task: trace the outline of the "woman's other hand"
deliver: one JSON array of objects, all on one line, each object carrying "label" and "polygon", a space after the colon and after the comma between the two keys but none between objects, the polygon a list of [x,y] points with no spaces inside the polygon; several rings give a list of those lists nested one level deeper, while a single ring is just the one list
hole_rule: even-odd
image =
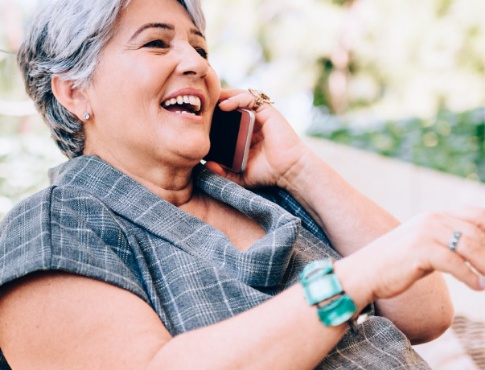
[{"label": "woman's other hand", "polygon": [[[387,317],[406,334],[413,344],[423,343],[434,339],[443,333],[452,323],[454,312],[451,299],[439,272],[449,273],[474,290],[485,291],[485,208],[466,207],[453,212],[436,212],[419,215],[375,240],[356,252],[336,262],[335,269],[349,295],[359,301],[376,301],[379,315]],[[456,232],[461,232],[455,251],[450,250],[449,246]]]},{"label": "woman's other hand", "polygon": [[[476,207],[466,207],[452,212],[437,212],[419,215],[376,240],[337,264],[353,266],[349,271],[356,271],[356,265],[363,275],[359,274],[362,281],[366,281],[370,284],[368,288],[373,300],[391,298],[404,292],[408,289],[417,281],[435,271],[439,271],[451,274],[474,290],[485,290],[485,209]],[[461,233],[459,237],[454,237],[457,232]],[[450,246],[454,239],[454,245]]]},{"label": "woman's other hand", "polygon": [[[206,165],[213,171],[231,180],[248,187],[277,185],[280,180],[300,161],[307,149],[305,145],[287,121],[271,104],[265,103],[254,110],[256,118],[246,170],[243,174],[236,174],[226,170],[216,163],[210,162]],[[226,89],[221,92],[219,108],[224,111],[229,111],[241,108],[253,109],[255,102],[255,98],[249,91],[241,90]]]}]

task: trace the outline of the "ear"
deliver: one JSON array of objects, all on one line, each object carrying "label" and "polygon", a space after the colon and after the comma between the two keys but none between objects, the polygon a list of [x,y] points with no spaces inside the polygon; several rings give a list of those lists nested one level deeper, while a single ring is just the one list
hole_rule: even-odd
[{"label": "ear", "polygon": [[89,113],[89,106],[87,96],[85,91],[77,87],[73,87],[73,81],[64,80],[58,77],[53,77],[51,81],[51,87],[54,95],[61,105],[65,107],[71,113],[78,117],[78,119],[83,120],[83,116],[85,113]]}]

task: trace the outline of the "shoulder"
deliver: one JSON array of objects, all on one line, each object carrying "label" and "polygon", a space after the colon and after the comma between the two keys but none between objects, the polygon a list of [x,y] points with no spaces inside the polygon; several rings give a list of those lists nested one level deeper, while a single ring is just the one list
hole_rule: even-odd
[{"label": "shoulder", "polygon": [[25,199],[16,205],[5,217],[0,224],[0,258],[5,259],[8,254],[23,248],[27,244],[31,242],[41,245],[45,233],[46,225],[48,225],[48,218],[50,213],[52,188],[48,188]]},{"label": "shoulder", "polygon": [[[38,245],[51,244],[57,242],[54,238],[68,228],[71,234],[81,233],[83,228],[97,229],[102,228],[106,223],[115,222],[109,209],[100,201],[91,195],[75,188],[51,186],[25,199],[16,205],[5,217],[0,224],[0,248],[19,246],[34,242]],[[95,218],[98,222],[91,222]]]},{"label": "shoulder", "polygon": [[146,299],[146,295],[136,277],[136,256],[134,256],[123,225],[113,212],[102,202],[92,195],[78,189],[66,186],[60,187],[52,186],[20,202],[4,219],[0,225],[0,265],[6,266],[0,270],[0,285],[37,271],[60,270],[105,281],[129,290]]}]

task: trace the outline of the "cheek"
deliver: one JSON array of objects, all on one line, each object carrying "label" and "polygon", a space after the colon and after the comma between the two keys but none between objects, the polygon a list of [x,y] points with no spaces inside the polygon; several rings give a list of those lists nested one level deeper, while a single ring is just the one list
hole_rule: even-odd
[{"label": "cheek", "polygon": [[[153,111],[153,107],[157,91],[155,87],[146,85],[153,84],[153,77],[146,73],[136,73],[121,79],[119,75],[107,74],[101,83],[95,85],[91,99],[93,106],[94,114],[100,117],[115,119],[121,123],[123,120],[133,121],[134,116],[141,117]],[[157,109],[158,105],[154,108]]]},{"label": "cheek", "polygon": [[221,84],[218,76],[216,72],[211,68],[210,69],[207,79],[208,82],[209,92],[211,96],[211,100],[215,100],[217,102],[219,99],[221,91]]},{"label": "cheek", "polygon": [[121,53],[111,53],[109,57],[103,58],[95,73],[94,85],[99,87],[99,90],[112,94],[112,96],[121,100],[122,97],[133,99],[135,97],[142,97],[141,93],[145,95],[158,91],[168,77],[169,63],[160,63],[160,60],[152,57],[134,57]]}]

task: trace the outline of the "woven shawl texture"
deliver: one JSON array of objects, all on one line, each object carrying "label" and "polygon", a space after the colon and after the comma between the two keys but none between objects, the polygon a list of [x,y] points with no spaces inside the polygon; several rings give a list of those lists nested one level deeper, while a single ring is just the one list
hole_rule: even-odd
[{"label": "woven shawl texture", "polygon": [[[328,256],[339,259],[339,255],[332,249],[323,232],[300,205],[283,189],[265,188],[253,193],[199,166],[194,171],[197,190],[230,205],[259,223],[267,233],[245,252],[238,250],[223,233],[160,198],[130,178],[96,157],[82,156],[67,162],[51,171],[52,185],[22,202],[7,215],[0,225],[0,285],[37,271],[60,270],[104,281],[132,292],[150,305],[170,332],[175,335],[224,320],[260,304],[297,281],[299,273],[308,262]],[[325,369],[429,369],[428,365],[416,354],[405,337],[388,319],[373,317],[361,326],[358,334],[347,333],[334,350],[326,357],[318,368]],[[9,369],[8,365],[0,352],[0,369]]]}]

